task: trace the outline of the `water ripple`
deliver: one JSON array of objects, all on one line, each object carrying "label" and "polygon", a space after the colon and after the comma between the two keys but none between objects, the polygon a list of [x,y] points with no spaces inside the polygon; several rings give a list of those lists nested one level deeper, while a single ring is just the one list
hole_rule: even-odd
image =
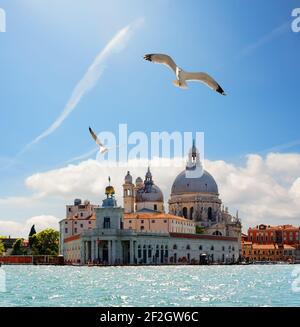
[{"label": "water ripple", "polygon": [[5,266],[7,281],[7,293],[0,297],[0,306],[155,306],[300,306],[300,294],[291,291],[293,265],[261,266],[173,266],[151,267],[84,267],[22,266]]}]

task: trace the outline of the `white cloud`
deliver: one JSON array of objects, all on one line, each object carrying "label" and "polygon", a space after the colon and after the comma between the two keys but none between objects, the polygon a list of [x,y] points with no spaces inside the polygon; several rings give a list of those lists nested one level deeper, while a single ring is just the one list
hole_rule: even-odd
[{"label": "white cloud", "polygon": [[107,59],[110,55],[114,53],[118,53],[124,49],[130,38],[134,30],[144,19],[139,19],[137,20],[118,31],[99,54],[98,54],[93,62],[88,69],[83,77],[78,83],[75,87],[70,98],[65,107],[57,119],[48,128],[32,141],[26,145],[19,155],[23,153],[29,149],[32,145],[38,142],[54,132],[63,122],[71,113],[76,107],[84,95],[93,88],[94,88],[102,74],[104,69],[104,64]]},{"label": "white cloud", "polygon": [[52,228],[58,231],[58,226],[59,218],[49,215],[41,215],[39,216],[35,216],[28,219],[23,223],[10,220],[0,220],[0,227],[1,225],[0,234],[1,236],[22,237],[27,238],[31,228],[34,224],[37,232],[38,232],[47,228]]},{"label": "white cloud", "polygon": [[[121,188],[124,181],[124,177],[129,169],[135,180],[139,175],[143,178],[147,169],[145,164],[139,166],[136,161],[129,161],[128,166],[120,167],[110,167],[104,166],[95,160],[90,159],[75,165],[71,164],[65,167],[42,173],[35,174],[27,178],[25,182],[28,187],[36,193],[44,196],[55,195],[74,197],[78,196],[89,197],[97,197],[101,200],[105,187],[108,183],[108,176],[111,176],[112,184],[115,186],[119,200],[122,193]],[[149,162],[154,180],[162,189],[166,195],[170,193],[171,182],[178,173],[183,169],[182,160],[178,159],[174,162],[172,160],[173,168],[168,167],[169,159],[160,160],[155,159]],[[161,162],[165,167],[158,166]]]},{"label": "white cloud", "polygon": [[[237,165],[220,160],[205,162],[205,167],[214,177],[218,183],[220,196],[223,202],[234,213],[238,209],[245,229],[259,223],[279,224],[290,223],[300,226],[300,154],[289,154],[271,153],[266,156],[254,155],[247,156],[244,164]],[[104,189],[108,182],[108,176],[111,176],[112,183],[115,187],[119,204],[122,204],[122,186],[127,170],[130,170],[134,180],[139,176],[144,177],[147,168],[143,165],[138,167],[136,162],[130,162],[128,167],[104,167],[98,162],[94,160],[86,160],[78,164],[35,174],[27,178],[25,182],[27,186],[35,194],[30,199],[34,199],[34,204],[43,203],[43,212],[54,213],[45,211],[51,202],[52,210],[55,205],[60,208],[62,216],[65,209],[64,205],[72,202],[74,198],[78,197],[83,199],[87,198],[96,203],[101,203],[104,196]],[[172,167],[158,166],[158,160],[150,161],[154,182],[163,190],[166,204],[169,198],[172,184],[176,176],[184,167],[182,160],[178,159]],[[26,198],[0,199],[0,204],[4,205],[5,201],[10,201],[15,207],[24,205]],[[169,161],[165,159],[159,162],[165,164]]]}]

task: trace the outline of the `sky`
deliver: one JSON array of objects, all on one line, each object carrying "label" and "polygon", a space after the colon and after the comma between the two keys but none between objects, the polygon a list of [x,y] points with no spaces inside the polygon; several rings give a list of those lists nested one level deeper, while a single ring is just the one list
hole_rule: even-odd
[{"label": "sky", "polygon": [[[0,34],[0,233],[26,236],[31,224],[36,223],[40,229],[49,226],[57,227],[57,222],[65,216],[65,205],[77,197],[88,198],[97,203],[101,203],[108,174],[117,187],[119,203],[122,181],[127,169],[104,169],[95,163],[95,146],[88,133],[88,126],[92,126],[97,132],[108,131],[117,135],[119,123],[127,124],[129,132],[142,131],[149,135],[154,131],[205,132],[205,166],[214,176],[219,186],[220,197],[233,213],[238,209],[243,222],[243,228],[260,223],[292,223],[296,225],[300,223],[300,184],[299,75],[300,34],[291,30],[293,8],[300,7],[299,1],[269,0],[263,1],[255,0],[165,1],[137,1],[55,0],[0,0],[0,7],[6,11],[6,32]],[[197,83],[190,83],[188,91],[173,87],[174,74],[165,67],[148,63],[142,59],[145,53],[169,53],[184,70],[208,72],[220,83],[228,95],[224,97]],[[162,188],[167,203],[172,183],[180,169],[167,170],[153,168],[154,181]],[[143,175],[145,168],[139,167],[131,171],[134,176]]]}]

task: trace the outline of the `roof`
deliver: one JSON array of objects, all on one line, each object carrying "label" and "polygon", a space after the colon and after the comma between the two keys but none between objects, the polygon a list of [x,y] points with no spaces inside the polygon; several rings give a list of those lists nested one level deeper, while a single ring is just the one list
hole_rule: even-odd
[{"label": "roof", "polygon": [[[269,225],[261,224],[254,227],[250,227],[249,230],[250,231],[257,230],[255,231],[273,230],[279,230],[292,231],[296,231],[300,230],[300,227],[298,227],[291,225],[285,224],[287,225]],[[265,227],[261,229],[260,228],[260,227]]]},{"label": "roof", "polygon": [[149,212],[145,212],[139,213],[141,212],[137,212],[135,213],[125,213],[124,215],[124,219],[168,219],[172,220],[171,219],[183,221],[191,223],[195,223],[194,222],[188,219],[178,216],[170,214],[163,213]]},{"label": "roof", "polygon": [[[279,244],[262,244],[247,242],[243,242],[242,245],[252,245],[252,249],[255,250],[273,250],[282,249],[282,247],[282,246],[279,246]],[[283,249],[287,250],[289,249],[291,250],[295,250],[296,248],[295,246],[284,244],[283,246]]]},{"label": "roof", "polygon": [[80,221],[91,220],[95,220],[96,218],[96,214],[94,213],[89,216],[85,218],[82,218],[76,217],[77,214],[71,217],[68,217],[62,220],[73,220]]},{"label": "roof", "polygon": [[238,238],[234,237],[222,236],[215,235],[199,234],[191,234],[179,233],[175,233],[171,232],[170,235],[172,237],[176,238],[180,238],[199,239],[215,240],[234,241],[238,241]]},{"label": "roof", "polygon": [[64,243],[66,243],[80,239],[81,235],[79,234],[75,235],[74,235],[64,239]]}]

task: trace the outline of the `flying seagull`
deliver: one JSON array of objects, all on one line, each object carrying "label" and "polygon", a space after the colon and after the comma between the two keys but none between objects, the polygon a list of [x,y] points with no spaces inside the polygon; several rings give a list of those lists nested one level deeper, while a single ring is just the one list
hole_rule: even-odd
[{"label": "flying seagull", "polygon": [[188,88],[187,81],[199,81],[205,84],[209,87],[222,95],[226,95],[224,91],[220,85],[210,76],[206,73],[202,72],[187,72],[178,67],[174,61],[171,57],[165,54],[146,54],[144,57],[145,60],[156,63],[165,65],[171,69],[176,75],[176,80],[172,81],[174,85],[180,88],[184,88],[184,89]]},{"label": "flying seagull", "polygon": [[107,152],[108,150],[108,148],[107,148],[102,144],[100,140],[91,128],[92,127],[89,127],[89,131],[92,137],[96,143],[99,147],[100,149],[100,153],[102,154]]}]

